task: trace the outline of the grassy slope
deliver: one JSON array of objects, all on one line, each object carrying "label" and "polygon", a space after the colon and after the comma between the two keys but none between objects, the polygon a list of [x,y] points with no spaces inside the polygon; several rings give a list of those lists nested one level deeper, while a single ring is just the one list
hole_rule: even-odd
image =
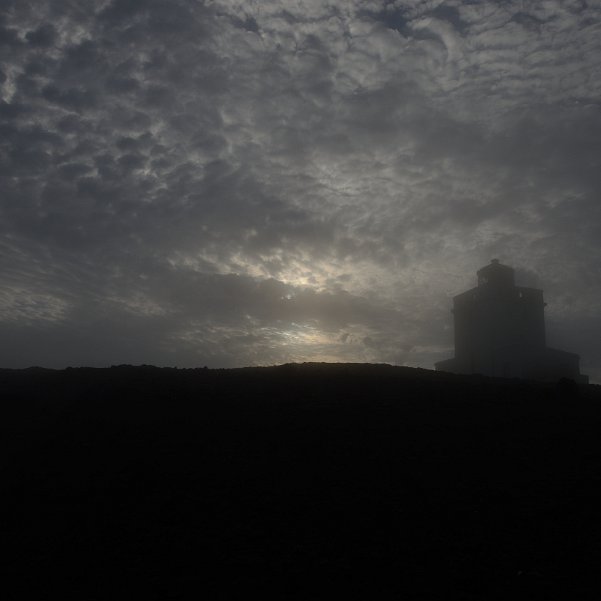
[{"label": "grassy slope", "polygon": [[2,463],[9,504],[8,534],[16,541],[8,569],[28,574],[21,598],[43,598],[59,591],[64,599],[237,599],[252,591],[282,599],[329,599],[333,598],[484,599],[549,598],[552,592],[578,599],[597,590],[597,568],[601,553],[601,437],[601,393],[598,386],[573,388],[527,382],[458,376],[391,366],[309,364],[238,370],[180,370],[141,368],[0,371],[3,439],[8,446]]}]

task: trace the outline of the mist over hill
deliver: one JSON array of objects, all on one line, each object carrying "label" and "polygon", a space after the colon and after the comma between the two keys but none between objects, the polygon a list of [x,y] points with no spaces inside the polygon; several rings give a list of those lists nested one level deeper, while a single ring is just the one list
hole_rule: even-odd
[{"label": "mist over hill", "polygon": [[64,599],[232,599],[253,594],[282,599],[392,598],[429,599],[543,599],[559,592],[574,599],[598,591],[597,573],[601,550],[601,522],[598,509],[601,495],[601,387],[564,380],[556,384],[458,375],[385,365],[347,364],[292,364],[275,367],[222,370],[118,366],[106,369],[0,370],[2,397],[3,481],[9,506],[6,533],[12,553],[7,566],[13,575],[22,574],[20,599],[60,595]]}]

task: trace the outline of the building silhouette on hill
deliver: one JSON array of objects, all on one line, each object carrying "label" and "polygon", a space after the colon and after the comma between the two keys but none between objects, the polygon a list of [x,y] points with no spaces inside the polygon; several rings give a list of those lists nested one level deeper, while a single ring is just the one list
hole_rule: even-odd
[{"label": "building silhouette on hill", "polygon": [[514,270],[493,258],[491,263],[477,272],[477,286],[453,298],[455,357],[435,363],[436,370],[465,374],[480,374],[498,377],[512,377],[556,381],[561,378],[569,378],[581,383],[588,383],[588,377],[580,374],[579,355],[569,352],[548,348],[546,344],[543,291],[539,289],[516,286],[514,280]]}]

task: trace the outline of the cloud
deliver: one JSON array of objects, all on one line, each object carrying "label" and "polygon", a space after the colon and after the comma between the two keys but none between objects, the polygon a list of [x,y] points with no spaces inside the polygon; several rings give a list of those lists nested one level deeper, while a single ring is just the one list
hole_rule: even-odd
[{"label": "cloud", "polygon": [[[390,361],[428,367],[451,350],[450,297],[473,284],[473,273],[494,256],[536,277],[546,293],[551,332],[561,331],[561,323],[583,323],[593,313],[601,291],[596,266],[599,262],[601,121],[599,81],[601,9],[583,2],[536,2],[275,1],[110,0],[28,4],[10,1],[0,24],[0,43],[8,50],[0,63],[0,236],[6,292],[0,296],[2,323],[21,350],[1,358],[6,365],[140,362],[227,365],[257,364],[309,359]],[[575,326],[564,345],[581,353],[591,372],[598,369],[598,343]]]}]

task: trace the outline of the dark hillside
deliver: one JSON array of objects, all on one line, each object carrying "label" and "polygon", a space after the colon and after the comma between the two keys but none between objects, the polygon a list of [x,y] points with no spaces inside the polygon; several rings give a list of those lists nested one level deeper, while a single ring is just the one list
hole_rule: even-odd
[{"label": "dark hillside", "polygon": [[19,599],[107,600],[154,599],[239,599],[255,594],[278,599],[547,599],[553,595],[578,600],[600,590],[598,569],[601,553],[601,392],[598,386],[577,386],[566,380],[557,385],[449,374],[381,365],[307,364],[233,370],[184,370],[121,366],[108,369],[1,370],[4,499],[8,501],[5,538],[13,546],[7,568],[21,578]]}]

